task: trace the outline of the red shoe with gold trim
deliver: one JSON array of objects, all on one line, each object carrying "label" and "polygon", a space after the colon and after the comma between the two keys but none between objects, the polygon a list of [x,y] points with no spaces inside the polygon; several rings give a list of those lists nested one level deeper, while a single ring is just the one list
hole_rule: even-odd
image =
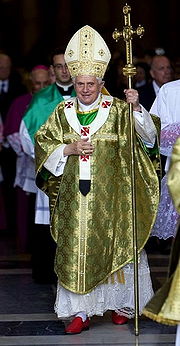
[{"label": "red shoe with gold trim", "polygon": [[115,311],[112,311],[112,321],[114,324],[121,325],[126,324],[128,322],[128,318],[117,314]]},{"label": "red shoe with gold trim", "polygon": [[83,322],[81,317],[75,317],[72,321],[65,329],[65,333],[68,334],[78,334],[85,330],[88,330],[89,328],[89,326],[90,322],[88,317],[84,322]]}]

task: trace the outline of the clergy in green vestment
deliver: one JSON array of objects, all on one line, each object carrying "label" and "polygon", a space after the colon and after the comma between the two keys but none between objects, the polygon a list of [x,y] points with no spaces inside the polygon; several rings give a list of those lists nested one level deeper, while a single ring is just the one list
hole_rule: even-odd
[{"label": "clergy in green vestment", "polygon": [[[28,161],[30,164],[26,167],[26,171],[28,174],[26,181],[29,183],[24,186],[25,192],[30,192],[31,184],[34,188],[35,173],[34,162],[34,136],[39,128],[48,118],[58,104],[70,97],[75,95],[75,93],[71,77],[64,58],[64,51],[63,51],[57,47],[51,54],[51,61],[50,70],[53,72],[55,79],[53,84],[43,89],[34,96],[21,122],[20,129],[20,137],[23,150],[30,157]],[[55,244],[50,234],[49,217],[49,199],[43,192],[37,189],[36,197],[35,210],[35,230],[32,236],[32,242],[33,246],[32,251],[32,273],[33,279],[37,282],[52,282],[56,281],[56,276],[54,273],[54,258]]]},{"label": "clergy in green vestment", "polygon": [[155,149],[159,127],[158,119],[150,115],[139,103],[138,92],[132,89],[125,90],[126,102],[113,97],[105,92],[103,78],[106,69],[110,58],[110,51],[102,38],[95,30],[88,26],[84,26],[71,39],[66,49],[65,59],[72,77],[77,96],[62,102],[57,106],[45,124],[40,128],[35,137],[35,156],[37,176],[37,185],[50,197],[51,221],[51,233],[57,244],[55,260],[55,270],[58,280],[55,310],[59,318],[74,318],[64,331],[68,334],[75,334],[89,328],[89,317],[96,315],[103,315],[105,311],[112,310],[112,322],[118,324],[125,323],[134,316],[133,262],[132,199],[130,149],[130,130],[128,110],[128,102],[133,104],[135,131],[135,163],[136,193],[140,288],[140,312],[153,294],[152,286],[146,254],[143,248],[149,236],[156,214],[159,197],[159,183],[155,168],[149,154]]},{"label": "clergy in green vestment", "polygon": [[[55,49],[52,54],[52,59],[51,70],[53,69],[55,76],[55,82],[47,87],[43,89],[35,95],[34,95],[32,100],[23,118],[23,126],[21,123],[21,128],[25,127],[28,134],[33,144],[34,144],[34,136],[37,131],[40,127],[48,118],[57,105],[57,104],[71,96],[75,96],[75,93],[70,75],[64,60],[64,53],[59,49]],[[21,130],[21,132],[25,130]]]}]

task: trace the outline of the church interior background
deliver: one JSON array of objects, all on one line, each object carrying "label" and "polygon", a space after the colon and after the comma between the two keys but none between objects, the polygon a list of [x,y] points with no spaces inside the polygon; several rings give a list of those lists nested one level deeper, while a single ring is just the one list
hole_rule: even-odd
[{"label": "church interior background", "polygon": [[[14,251],[12,239],[0,235],[0,345],[85,345],[118,345],[169,346],[174,345],[176,328],[159,324],[142,317],[140,319],[140,334],[138,338],[134,337],[133,321],[123,326],[112,326],[108,312],[104,320],[99,317],[95,317],[92,322],[92,329],[80,335],[70,336],[63,335],[63,324],[57,320],[53,310],[53,306],[56,292],[54,285],[44,284],[35,284],[32,280],[31,263],[29,254],[20,254]],[[28,70],[35,64],[48,64],[48,56],[53,48],[59,46],[64,49],[72,34],[85,24],[90,25],[100,33],[107,43],[113,56],[117,54],[125,55],[125,46],[122,39],[117,44],[112,38],[112,33],[115,28],[123,29],[123,18],[122,9],[126,2],[121,0],[94,0],[88,1],[76,0],[0,0],[0,50],[6,50],[13,59],[13,63],[20,71],[24,68]],[[132,7],[131,18],[132,26],[136,27],[140,24],[144,26],[145,30],[144,36],[133,40],[133,56],[141,58],[149,51],[159,48],[163,48],[165,52],[170,58],[176,68],[176,77],[180,77],[179,21],[180,0],[152,0],[148,1],[138,0],[132,0],[127,3]],[[166,279],[169,259],[169,254],[161,254],[156,251],[148,254],[154,289],[158,289]]]}]

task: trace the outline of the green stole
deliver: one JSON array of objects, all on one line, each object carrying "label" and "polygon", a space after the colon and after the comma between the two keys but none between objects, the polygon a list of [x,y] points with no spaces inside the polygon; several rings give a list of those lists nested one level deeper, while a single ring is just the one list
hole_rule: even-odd
[{"label": "green stole", "polygon": [[84,112],[82,113],[77,111],[77,116],[79,121],[82,126],[85,126],[91,124],[92,122],[95,118],[97,114],[98,110],[93,110],[88,112]]}]

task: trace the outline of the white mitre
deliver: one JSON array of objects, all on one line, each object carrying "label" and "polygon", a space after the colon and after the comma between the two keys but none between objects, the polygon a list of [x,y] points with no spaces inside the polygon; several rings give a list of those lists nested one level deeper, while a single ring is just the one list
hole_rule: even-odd
[{"label": "white mitre", "polygon": [[109,49],[106,44],[104,40],[97,31],[95,31],[91,26],[86,25],[77,31],[73,36],[69,42],[66,49],[64,57],[72,78],[77,76],[84,75],[94,76],[96,77],[103,78],[107,67],[110,60],[111,56]]}]

